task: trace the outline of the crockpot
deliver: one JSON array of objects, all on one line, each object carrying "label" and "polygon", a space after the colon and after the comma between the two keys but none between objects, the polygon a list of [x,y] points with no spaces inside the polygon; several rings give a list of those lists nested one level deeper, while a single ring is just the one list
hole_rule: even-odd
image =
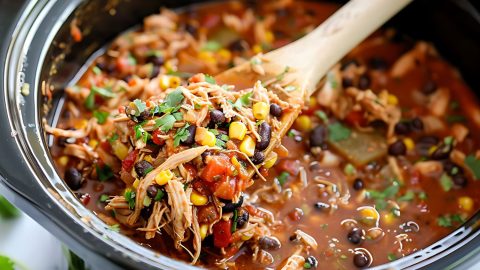
[{"label": "crockpot", "polygon": [[[52,138],[45,135],[42,124],[43,117],[53,126],[57,120],[59,109],[63,103],[62,90],[97,52],[119,34],[141,23],[143,17],[158,12],[159,7],[180,8],[198,1],[176,0],[95,1],[69,0],[51,0],[13,1],[0,0],[0,178],[0,193],[47,229],[87,262],[94,269],[196,269],[194,267],[167,257],[139,245],[129,238],[112,231],[79,201],[63,182],[55,170],[49,151]],[[478,65],[480,58],[480,5],[472,0],[416,0],[387,24],[414,38],[432,41],[444,57],[459,69],[465,80],[480,98],[480,81],[478,77]],[[440,269],[457,267],[464,268],[470,267],[480,260],[480,211],[461,227],[432,245],[401,259],[375,268],[399,268],[412,269],[423,268]],[[70,34],[70,23],[74,18],[81,26],[85,35],[81,43],[73,43]],[[52,108],[48,110],[42,95],[42,84],[55,88]]]}]

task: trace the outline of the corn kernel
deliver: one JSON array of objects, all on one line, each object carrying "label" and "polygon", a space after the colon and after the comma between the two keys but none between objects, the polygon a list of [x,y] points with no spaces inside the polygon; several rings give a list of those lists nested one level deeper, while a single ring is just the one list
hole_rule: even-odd
[{"label": "corn kernel", "polygon": [[310,97],[309,100],[309,106],[307,107],[311,108],[316,107],[317,103],[317,99],[314,97]]},{"label": "corn kernel", "polygon": [[74,123],[74,128],[77,129],[83,129],[87,127],[88,123],[89,122],[85,119],[81,119],[80,121],[76,121],[75,125]]},{"label": "corn kernel", "polygon": [[252,49],[253,49],[254,54],[257,54],[262,53],[262,48],[259,44],[255,44],[257,45],[254,45]]},{"label": "corn kernel", "polygon": [[463,196],[458,198],[458,202],[459,208],[468,212],[469,212],[473,209],[474,203],[473,199],[467,196]]},{"label": "corn kernel", "polygon": [[92,139],[90,140],[89,140],[88,144],[91,148],[95,149],[97,146],[99,142],[97,140],[93,139]]},{"label": "corn kernel", "polygon": [[312,125],[310,117],[306,115],[300,115],[295,121],[296,128],[301,131],[306,132],[310,130]]},{"label": "corn kernel", "polygon": [[248,232],[244,234],[241,236],[242,241],[246,241],[250,240],[253,236],[253,233]]},{"label": "corn kernel", "polygon": [[267,158],[267,159],[264,164],[263,167],[267,169],[268,169],[274,166],[278,158],[278,155],[274,152],[272,152],[271,157],[272,158]]},{"label": "corn kernel", "polygon": [[138,188],[140,181],[138,178],[136,178],[132,185],[133,188],[136,189]]},{"label": "corn kernel", "polygon": [[67,156],[62,156],[58,158],[58,162],[61,166],[65,166],[67,165],[69,161],[69,157]]},{"label": "corn kernel", "polygon": [[169,60],[165,62],[164,65],[165,69],[168,71],[175,71],[176,69],[176,68],[172,62],[172,61]]},{"label": "corn kernel", "polygon": [[245,136],[247,129],[246,125],[244,123],[237,121],[233,122],[232,122],[229,127],[229,135],[230,139],[234,139],[243,140],[243,139]]},{"label": "corn kernel", "polygon": [[410,151],[414,149],[415,148],[415,144],[413,140],[410,138],[405,138],[403,141],[408,151]]},{"label": "corn kernel", "polygon": [[200,194],[195,191],[193,191],[190,196],[190,201],[191,201],[193,205],[197,206],[201,206],[207,204],[208,202],[208,197]]},{"label": "corn kernel", "polygon": [[395,219],[395,215],[392,213],[388,213],[383,216],[383,218],[384,222],[388,225],[393,224],[393,223]]},{"label": "corn kernel", "polygon": [[143,159],[148,162],[152,164],[153,164],[153,160],[154,161],[152,157],[150,156],[152,155],[146,155]]},{"label": "corn kernel", "polygon": [[195,135],[195,142],[196,142],[201,145],[205,146],[209,146],[211,147],[215,146],[216,142],[216,138],[214,134],[207,129],[203,127],[199,127],[196,132]]},{"label": "corn kernel", "polygon": [[265,120],[269,113],[269,107],[267,103],[263,102],[258,102],[254,104],[252,108],[254,117],[258,120]]},{"label": "corn kernel", "polygon": [[274,35],[272,31],[267,31],[265,34],[265,41],[268,43],[272,43],[274,40]]},{"label": "corn kernel", "polygon": [[162,170],[164,171],[160,171],[155,177],[155,181],[158,185],[162,186],[166,184],[172,179],[174,175],[173,174],[170,170]]},{"label": "corn kernel", "polygon": [[252,157],[254,154],[256,144],[255,140],[251,137],[250,136],[246,136],[241,143],[239,148],[241,152],[245,153],[248,157]]},{"label": "corn kernel", "polygon": [[373,224],[378,220],[379,216],[378,212],[372,207],[361,207],[359,210],[360,217],[360,221],[365,224],[369,225]]},{"label": "corn kernel", "polygon": [[228,62],[230,61],[232,56],[230,51],[225,49],[221,49],[218,53],[219,56],[223,61]]},{"label": "corn kernel", "polygon": [[159,77],[159,85],[162,90],[164,90],[168,89],[170,84],[170,80],[168,76],[163,75]]},{"label": "corn kernel", "polygon": [[198,57],[202,60],[209,63],[215,64],[216,62],[216,60],[211,52],[207,51],[201,51],[200,53],[199,51]]},{"label": "corn kernel", "polygon": [[237,168],[242,166],[241,165],[238,160],[234,155],[231,159],[231,163]]},{"label": "corn kernel", "polygon": [[437,146],[431,146],[428,150],[428,155],[432,155],[438,148]]},{"label": "corn kernel", "polygon": [[398,99],[395,95],[389,94],[387,98],[387,103],[394,106],[398,104]]},{"label": "corn kernel", "polygon": [[120,160],[124,160],[127,157],[128,153],[128,147],[124,145],[124,144],[117,140],[116,140],[112,142],[112,148],[114,155],[118,157]]},{"label": "corn kernel", "polygon": [[204,240],[206,238],[208,231],[208,225],[206,224],[202,224],[200,227],[200,235],[202,240]]},{"label": "corn kernel", "polygon": [[181,81],[180,77],[176,76],[171,76],[169,79],[169,87],[171,88],[175,88],[179,86],[181,82]]}]

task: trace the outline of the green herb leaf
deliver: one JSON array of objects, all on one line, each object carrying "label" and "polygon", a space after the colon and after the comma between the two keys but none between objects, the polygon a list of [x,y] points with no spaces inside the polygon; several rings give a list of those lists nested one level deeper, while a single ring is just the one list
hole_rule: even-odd
[{"label": "green herb leaf", "polygon": [[96,171],[98,178],[101,182],[107,181],[108,180],[114,176],[113,172],[109,166],[105,164],[103,167],[101,167],[97,165],[94,167],[96,167]]},{"label": "green herb leaf", "polygon": [[136,195],[135,191],[131,190],[132,189],[127,189],[124,194],[124,196],[128,204],[130,209],[133,210],[135,207],[135,199]]},{"label": "green herb leaf", "polygon": [[159,189],[157,193],[157,194],[154,199],[155,201],[159,201],[162,200],[165,194],[162,190]]},{"label": "green herb leaf", "polygon": [[155,128],[160,128],[163,132],[167,132],[171,129],[172,129],[174,124],[176,121],[175,117],[173,115],[167,114],[162,117],[155,120]]},{"label": "green herb leaf", "polygon": [[116,133],[115,133],[109,138],[108,139],[109,143],[113,143],[115,141],[119,138],[119,135]]},{"label": "green herb leaf", "polygon": [[336,142],[344,140],[349,138],[351,134],[351,130],[349,128],[338,122],[328,125],[328,131],[329,140],[333,142]]},{"label": "green herb leaf", "polygon": [[281,173],[277,178],[277,179],[281,186],[283,186],[286,182],[290,176],[290,174],[289,173],[284,171],[284,172]]},{"label": "green herb leaf", "polygon": [[250,92],[243,95],[235,101],[232,106],[237,109],[239,109],[243,106],[249,106],[250,104],[250,99],[253,94],[253,92]]},{"label": "green herb leaf", "polygon": [[138,99],[135,99],[133,102],[135,105],[137,109],[135,115],[135,116],[139,116],[144,110],[145,112],[146,107],[146,103]]},{"label": "green herb leaf", "polygon": [[417,195],[420,200],[425,201],[427,198],[428,200],[428,197],[426,193],[422,191],[423,192],[419,192],[418,195]]},{"label": "green herb leaf", "polygon": [[310,263],[306,262],[305,262],[303,266],[304,269],[311,269],[312,267]]},{"label": "green herb leaf", "polygon": [[[88,269],[85,264],[84,260],[70,250],[68,253],[68,270],[86,270]],[[0,269],[2,269],[1,267]]]},{"label": "green herb leaf", "polygon": [[116,95],[112,91],[108,89],[95,86],[92,86],[91,91],[92,91],[97,94],[105,98],[114,98]]},{"label": "green herb leaf", "polygon": [[179,106],[184,99],[184,97],[182,89],[180,87],[176,89],[168,94],[165,99],[165,103],[170,107],[174,107]]},{"label": "green herb leaf", "polygon": [[148,207],[150,206],[152,201],[150,197],[146,196],[145,196],[143,201],[143,205],[144,207]]},{"label": "green herb leaf", "polygon": [[237,225],[238,215],[238,211],[236,208],[233,213],[233,217],[231,231],[233,234],[237,229]]},{"label": "green herb leaf", "polygon": [[216,80],[211,76],[209,75],[205,75],[205,81],[208,83],[212,84],[216,84]]},{"label": "green herb leaf", "polygon": [[328,117],[324,111],[318,110],[316,112],[315,110],[315,115],[321,119],[324,123],[328,123]]},{"label": "green herb leaf", "polygon": [[110,114],[108,113],[110,112],[100,111],[95,111],[94,110],[93,115],[97,120],[98,124],[104,124],[108,118]]},{"label": "green herb leaf", "polygon": [[89,110],[94,110],[95,106],[95,93],[94,91],[90,91],[90,92],[86,99],[85,98],[84,106]]},{"label": "green herb leaf", "polygon": [[444,138],[444,144],[448,145],[452,145],[454,141],[454,140],[452,136],[448,136]]},{"label": "green herb leaf", "polygon": [[389,261],[393,261],[397,259],[397,256],[395,254],[391,253],[390,252],[387,256],[387,257]]},{"label": "green herb leaf", "polygon": [[115,232],[120,232],[120,226],[117,222],[117,224],[114,224],[110,226],[109,227],[108,229]]},{"label": "green herb leaf", "polygon": [[222,47],[222,45],[218,42],[214,40],[209,40],[202,46],[202,50],[204,51],[208,51],[215,52],[221,49]]},{"label": "green herb leaf", "polygon": [[475,158],[476,157],[472,155],[468,155],[465,159],[464,161],[465,163],[472,172],[475,180],[479,180],[480,178],[480,160]]},{"label": "green herb leaf", "polygon": [[446,215],[442,216],[441,216],[437,218],[437,225],[438,225],[442,227],[450,227],[452,226],[452,222],[450,216]]},{"label": "green herb leaf", "polygon": [[397,201],[401,202],[404,201],[412,201],[414,199],[415,195],[413,191],[409,190],[405,193],[405,194],[397,199]]},{"label": "green herb leaf", "polygon": [[99,199],[100,202],[105,203],[108,199],[109,201],[109,195],[105,194],[102,194]]},{"label": "green herb leaf", "polygon": [[0,218],[3,218],[8,219],[16,217],[19,215],[19,211],[2,196],[0,194]]},{"label": "green herb leaf", "polygon": [[176,113],[171,114],[175,117],[176,121],[180,121],[183,120],[183,114],[180,112],[174,112]]},{"label": "green herb leaf", "polygon": [[354,175],[356,172],[356,168],[350,163],[348,163],[344,168],[344,173],[348,176]]},{"label": "green herb leaf", "polygon": [[150,137],[150,134],[146,131],[143,128],[143,123],[140,123],[134,126],[135,136],[136,140],[141,139],[146,143]]},{"label": "green herb leaf", "polygon": [[181,128],[177,130],[176,134],[174,136],[174,146],[176,147],[180,145],[180,142],[183,142],[187,140],[190,135],[188,128],[190,126],[187,122],[187,124]]},{"label": "green herb leaf", "polygon": [[450,191],[454,184],[450,176],[449,176],[445,173],[443,173],[440,178],[440,182],[442,189],[446,192]]},{"label": "green herb leaf", "polygon": [[92,69],[93,73],[97,75],[99,75],[103,72],[101,70],[98,66],[94,66]]},{"label": "green herb leaf", "polygon": [[133,55],[129,54],[127,60],[129,65],[134,66],[137,64],[137,61]]}]

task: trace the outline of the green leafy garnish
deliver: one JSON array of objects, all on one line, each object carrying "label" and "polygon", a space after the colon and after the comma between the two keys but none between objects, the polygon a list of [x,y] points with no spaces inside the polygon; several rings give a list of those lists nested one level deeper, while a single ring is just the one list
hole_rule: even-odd
[{"label": "green leafy garnish", "polygon": [[329,140],[333,142],[336,142],[345,140],[349,138],[351,134],[351,130],[349,128],[338,122],[328,125],[328,132]]},{"label": "green leafy garnish", "polygon": [[471,170],[474,176],[475,181],[476,180],[480,179],[480,160],[478,159],[476,159],[476,157],[472,155],[468,155],[465,159],[464,161],[466,166]]},{"label": "green leafy garnish", "polygon": [[203,51],[208,51],[215,52],[221,49],[222,47],[222,46],[219,42],[212,40],[210,40],[206,42],[202,48]]},{"label": "green leafy garnish", "polygon": [[143,201],[143,205],[144,207],[148,207],[150,206],[152,201],[150,197],[146,196],[145,196]]},{"label": "green leafy garnish", "polygon": [[426,193],[422,191],[423,192],[419,192],[417,196],[418,196],[419,199],[425,201],[427,198],[428,200],[428,197]]},{"label": "green leafy garnish", "polygon": [[461,224],[465,222],[464,218],[461,215],[457,214],[451,214],[453,215],[445,214],[447,215],[439,216],[437,219],[437,225],[438,225],[442,227],[451,227],[455,225],[453,224]]},{"label": "green leafy garnish", "polygon": [[146,107],[146,103],[138,99],[135,99],[133,102],[135,105],[137,109],[135,115],[135,116],[139,116],[144,110],[145,112]]},{"label": "green leafy garnish", "polygon": [[445,173],[443,173],[440,178],[440,182],[442,189],[446,192],[450,191],[454,184],[450,176],[449,176]]},{"label": "green leafy garnish", "polygon": [[243,106],[249,106],[250,104],[250,99],[253,94],[253,92],[250,92],[243,95],[235,101],[236,102],[232,104],[233,108],[239,109]]},{"label": "green leafy garnish", "polygon": [[114,176],[112,169],[107,165],[106,164],[101,167],[97,165],[94,167],[96,167],[96,171],[98,178],[101,182],[107,181],[108,180]]},{"label": "green leafy garnish", "polygon": [[86,99],[85,98],[84,106],[89,110],[93,110],[95,107],[95,92],[91,91],[90,92]]},{"label": "green leafy garnish", "polygon": [[109,112],[101,111],[95,111],[94,110],[93,115],[97,120],[98,124],[104,124],[106,121],[109,115],[110,115]]},{"label": "green leafy garnish", "polygon": [[184,99],[183,90],[179,87],[167,95],[163,103],[154,107],[152,110],[152,115],[157,113],[161,113],[170,114],[175,112],[179,110],[181,104]]},{"label": "green leafy garnish", "polygon": [[306,262],[305,262],[303,266],[304,269],[311,269],[312,267],[310,263]]},{"label": "green leafy garnish", "polygon": [[344,173],[349,176],[354,175],[356,172],[356,168],[350,163],[348,163],[344,168]]},{"label": "green leafy garnish", "polygon": [[19,211],[2,196],[0,194],[0,217],[8,219],[16,217],[19,215]]},{"label": "green leafy garnish", "polygon": [[136,195],[135,191],[131,190],[132,189],[127,189],[124,194],[124,196],[128,204],[130,209],[133,210],[135,207],[135,199]]},{"label": "green leafy garnish", "polygon": [[372,190],[367,190],[366,194],[367,198],[369,198],[375,200],[375,203],[377,207],[377,209],[382,210],[387,206],[386,200],[394,198],[398,192],[400,187],[398,182],[394,180],[391,185],[386,188],[382,191]]},{"label": "green leafy garnish", "polygon": [[140,123],[134,126],[135,136],[136,140],[141,139],[146,143],[150,137],[151,136],[148,132],[143,129],[143,123]]},{"label": "green leafy garnish", "polygon": [[454,140],[452,136],[448,136],[444,138],[444,144],[447,145],[452,145],[454,141]]},{"label": "green leafy garnish", "polygon": [[205,75],[205,81],[208,83],[212,84],[216,84],[216,80],[211,76],[209,75]]},{"label": "green leafy garnish", "polygon": [[134,66],[137,64],[137,61],[133,55],[129,54],[127,60],[129,64],[129,65]]},{"label": "green leafy garnish", "polygon": [[397,201],[401,202],[404,201],[410,201],[414,199],[415,195],[414,191],[408,190],[405,194],[397,199]]},{"label": "green leafy garnish", "polygon": [[237,229],[237,225],[238,215],[238,211],[236,208],[233,213],[233,217],[231,231],[233,234]]},{"label": "green leafy garnish", "polygon": [[159,128],[164,132],[168,132],[169,130],[173,128],[174,123],[176,122],[176,118],[172,115],[168,114],[162,117],[155,120],[155,128]]},{"label": "green leafy garnish", "polygon": [[109,143],[113,143],[115,141],[119,138],[119,135],[116,133],[115,133],[109,138],[108,139]]},{"label": "green leafy garnish", "polygon": [[113,98],[117,95],[110,90],[106,88],[96,87],[98,86],[92,86],[91,91],[92,91],[97,94],[105,98]]},{"label": "green leafy garnish", "polygon": [[176,134],[174,136],[174,146],[176,147],[180,145],[180,142],[183,142],[187,140],[190,135],[188,128],[190,126],[187,122],[187,124],[181,128],[177,130]]},{"label": "green leafy garnish", "polygon": [[101,74],[101,70],[98,66],[94,66],[92,69],[93,73],[97,75],[100,75]]},{"label": "green leafy garnish", "polygon": [[109,199],[109,195],[105,194],[102,194],[99,199],[100,202],[104,203]]},{"label": "green leafy garnish", "polygon": [[397,259],[397,256],[395,254],[391,253],[390,252],[387,256],[387,258],[389,261],[393,261]]},{"label": "green leafy garnish", "polygon": [[116,232],[120,232],[120,225],[117,223],[118,224],[114,224],[108,227],[109,230]]},{"label": "green leafy garnish", "polygon": [[324,111],[318,110],[316,112],[315,110],[315,115],[321,119],[324,123],[328,123],[328,117]]},{"label": "green leafy garnish", "polygon": [[281,173],[277,178],[277,179],[281,186],[283,186],[286,182],[290,176],[290,174],[289,173],[284,171],[284,172]]},{"label": "green leafy garnish", "polygon": [[157,193],[157,194],[154,199],[155,201],[159,201],[162,200],[165,194],[162,190],[159,189]]}]

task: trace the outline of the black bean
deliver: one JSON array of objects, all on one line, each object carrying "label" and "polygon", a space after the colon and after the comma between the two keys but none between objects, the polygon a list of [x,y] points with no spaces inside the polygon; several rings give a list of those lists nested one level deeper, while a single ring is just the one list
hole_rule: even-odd
[{"label": "black bean", "polygon": [[260,163],[264,162],[265,158],[265,154],[261,151],[255,151],[255,152],[252,158],[251,159],[251,160],[255,165],[262,164]]},{"label": "black bean", "polygon": [[322,146],[322,145],[325,141],[327,134],[327,129],[322,125],[318,125],[311,131],[309,139],[310,139],[310,147]]},{"label": "black bean", "polygon": [[187,129],[189,133],[188,137],[183,141],[180,143],[183,145],[189,146],[193,144],[195,141],[196,126],[194,125],[190,125]]},{"label": "black bean", "polygon": [[141,161],[136,163],[134,166],[136,172],[139,177],[144,177],[147,173],[153,169],[152,163],[151,165],[148,161],[144,160],[143,160]]},{"label": "black bean", "polygon": [[330,208],[330,205],[326,203],[320,202],[316,202],[314,205],[315,208],[319,210],[326,210]]},{"label": "black bean", "polygon": [[74,191],[79,190],[82,185],[82,178],[83,178],[81,174],[76,168],[72,167],[69,167],[65,172],[64,179],[68,186]]},{"label": "black bean", "polygon": [[436,83],[430,80],[423,85],[423,86],[421,90],[423,94],[428,95],[432,94],[433,93],[437,90],[437,86]]},{"label": "black bean", "polygon": [[282,109],[278,104],[274,103],[273,102],[270,106],[270,113],[272,116],[279,117],[282,115]]},{"label": "black bean", "polygon": [[137,121],[135,122],[142,122],[146,120],[150,117],[150,112],[149,110],[145,110],[143,111],[139,114],[140,115],[136,117]]},{"label": "black bean", "polygon": [[207,157],[212,155],[213,154],[212,151],[208,150],[204,151],[201,155],[203,164],[204,163],[206,163],[206,159]]},{"label": "black bean", "polygon": [[308,263],[310,265],[310,269],[315,268],[317,268],[318,264],[318,263],[317,259],[313,256],[309,256],[305,259],[305,263]]},{"label": "black bean", "polygon": [[348,241],[356,245],[360,244],[363,240],[364,236],[364,234],[362,230],[358,228],[354,228],[348,233],[347,237]]},{"label": "black bean", "polygon": [[242,208],[241,207],[238,211],[237,222],[237,228],[241,228],[245,226],[248,223],[249,219],[249,212],[246,210]]},{"label": "black bean", "polygon": [[365,90],[369,88],[370,86],[371,81],[369,76],[366,74],[362,74],[359,79],[358,86],[361,90]]},{"label": "black bean", "polygon": [[258,130],[258,134],[260,135],[261,141],[256,144],[256,149],[262,151],[266,149],[270,143],[271,137],[271,129],[270,125],[266,122],[262,122],[259,127]]},{"label": "black bean", "polygon": [[401,140],[397,140],[397,141],[390,145],[389,144],[388,151],[389,155],[396,156],[405,155],[407,149],[403,141]]},{"label": "black bean", "polygon": [[444,171],[445,172],[451,176],[453,176],[459,174],[463,174],[463,169],[455,163],[449,160],[445,160],[443,163],[443,167]]},{"label": "black bean", "polygon": [[410,126],[408,122],[399,122],[395,125],[394,130],[397,135],[405,135],[411,132],[410,127]]},{"label": "black bean", "polygon": [[266,250],[276,250],[280,248],[281,246],[281,245],[280,241],[275,238],[271,237],[263,236],[258,241],[258,243],[261,249]]},{"label": "black bean", "polygon": [[468,182],[467,178],[463,175],[458,174],[454,176],[453,175],[452,181],[453,179],[454,184],[459,187],[464,187],[466,186]]},{"label": "black bean", "polygon": [[353,262],[356,267],[361,268],[367,267],[370,263],[370,259],[369,258],[365,253],[361,252],[357,253],[356,253],[353,258]]},{"label": "black bean", "polygon": [[156,66],[162,66],[164,64],[165,60],[163,56],[159,55],[152,55],[147,58],[147,62],[154,64]]},{"label": "black bean", "polygon": [[160,67],[156,65],[154,65],[150,74],[149,78],[151,79],[157,77],[160,71]]},{"label": "black bean", "polygon": [[247,50],[248,50],[249,46],[247,42],[243,40],[239,39],[233,42],[229,45],[229,49],[234,52],[243,52]]},{"label": "black bean", "polygon": [[359,190],[363,189],[364,187],[364,181],[360,178],[356,178],[353,183],[353,188],[358,191]]},{"label": "black bean", "polygon": [[410,124],[410,128],[414,131],[422,131],[424,127],[423,122],[420,118],[417,117],[413,119]]},{"label": "black bean", "polygon": [[369,67],[376,70],[386,70],[388,67],[387,63],[383,58],[377,57],[372,57],[368,62]]},{"label": "black bean", "polygon": [[231,202],[233,201],[227,201],[223,203],[225,204],[222,208],[222,212],[224,213],[228,213],[232,212],[236,209],[242,206],[244,200],[243,196],[240,196],[239,201],[236,203]]},{"label": "black bean", "polygon": [[142,218],[146,220],[148,220],[151,215],[153,211],[153,209],[154,203],[151,203],[149,207],[143,207],[140,214],[141,214]]},{"label": "black bean", "polygon": [[342,84],[343,88],[345,88],[352,87],[354,84],[353,79],[348,77],[343,77],[342,80]]},{"label": "black bean", "polygon": [[158,192],[158,188],[154,185],[150,185],[147,189],[147,193],[148,197],[151,197],[149,198],[153,199],[157,196]]},{"label": "black bean", "polygon": [[346,60],[343,64],[342,63],[341,70],[345,70],[347,68],[351,65],[354,65],[359,66],[359,62],[355,59],[348,59],[350,60]]},{"label": "black bean", "polygon": [[214,109],[210,111],[210,121],[214,123],[215,124],[220,124],[224,122],[225,122],[226,119],[224,113],[222,111],[215,109]]},{"label": "black bean", "polygon": [[435,160],[441,160],[448,159],[452,150],[452,149],[451,145],[442,143],[431,155],[430,157]]}]

